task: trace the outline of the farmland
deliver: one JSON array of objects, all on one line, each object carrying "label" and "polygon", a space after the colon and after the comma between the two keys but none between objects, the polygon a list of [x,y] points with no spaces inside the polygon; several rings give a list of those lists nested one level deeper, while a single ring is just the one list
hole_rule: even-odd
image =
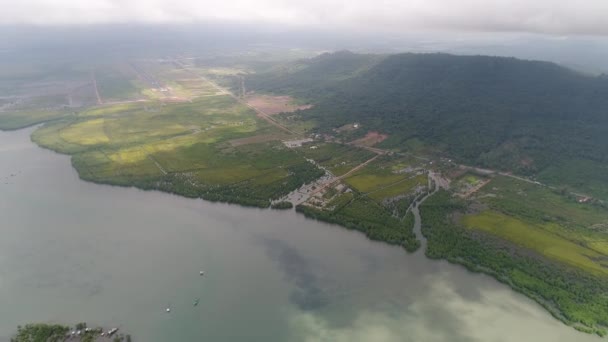
[{"label": "farmland", "polygon": [[[421,207],[422,233],[428,240],[427,257],[462,264],[471,270],[487,273],[537,301],[559,319],[577,329],[602,335],[608,326],[608,286],[608,208],[602,199],[605,192],[603,182],[591,187],[590,183],[571,181],[579,166],[559,170],[549,167],[531,179],[454,163],[436,147],[417,137],[404,137],[403,144],[391,150],[377,148],[384,146],[394,147],[399,136],[379,131],[383,126],[340,121],[335,127],[318,127],[324,119],[304,114],[319,110],[310,98],[296,99],[291,94],[255,93],[235,85],[251,70],[241,66],[205,66],[169,59],[148,59],[94,65],[77,65],[44,74],[36,69],[27,78],[3,80],[0,86],[14,91],[0,101],[0,129],[15,129],[44,122],[32,135],[32,140],[41,146],[71,156],[72,164],[82,179],[93,182],[169,192],[184,196],[264,208],[295,209],[306,216],[362,232],[369,238],[400,246],[412,253],[421,246],[413,231],[414,224],[413,203],[434,189],[434,173],[449,178]],[[564,186],[557,185],[565,172],[571,180]],[[551,180],[549,186],[535,180]],[[593,179],[602,179],[602,174],[593,174]],[[576,191],[600,196],[594,198]],[[221,86],[232,86],[233,93]]]},{"label": "farmland", "polygon": [[[472,270],[488,273],[534,299],[547,308],[555,317],[580,330],[604,335],[608,324],[608,314],[605,294],[608,289],[605,282],[608,275],[608,251],[606,244],[608,240],[608,212],[602,202],[583,202],[567,192],[505,176],[495,176],[488,180],[466,173],[455,181],[455,196],[445,191],[435,195],[421,207],[423,232],[429,241],[427,255],[433,258],[445,258],[452,262],[463,264]],[[464,199],[460,188],[466,184],[473,187],[481,182],[488,182],[481,189]]]},{"label": "farmland", "polygon": [[[298,187],[319,177],[323,172],[296,152],[284,146],[280,141],[286,135],[267,122],[256,117],[255,112],[195,74],[164,61],[138,60],[133,61],[91,66],[73,66],[80,72],[68,73],[78,80],[54,75],[53,87],[40,83],[23,81],[23,89],[30,89],[29,95],[23,92],[24,99],[5,103],[4,110],[0,115],[0,129],[15,129],[42,122],[48,122],[33,133],[32,140],[43,147],[72,156],[72,163],[82,179],[100,183],[160,190],[191,197],[202,197],[209,200],[230,202],[268,208],[272,199],[278,198]],[[74,100],[74,94],[89,91],[87,102]],[[47,102],[43,103],[38,93],[44,93]],[[56,95],[51,89],[60,89]],[[31,89],[37,89],[36,95]]]},{"label": "farmland", "polygon": [[[400,245],[410,252],[416,251],[421,245],[413,232],[414,219],[409,207],[416,197],[427,192],[427,176],[424,169],[413,161],[403,157],[380,156],[371,158],[371,162],[348,176],[324,187],[307,201],[297,206],[297,210],[310,217],[332,223],[336,223],[351,229],[362,231],[371,239],[383,241],[392,244]],[[370,157],[360,151],[370,152],[345,145],[326,144],[310,153],[332,171],[342,171],[337,165],[348,162],[352,163],[359,158],[360,163],[366,162],[360,157]],[[329,158],[328,153],[338,158]],[[352,153],[355,149],[359,153]],[[335,153],[338,149],[341,153]]]},{"label": "farmland", "polygon": [[94,110],[94,114],[85,111],[83,115],[49,124],[34,133],[33,140],[44,147],[73,155],[73,163],[82,178],[92,181],[120,185],[133,185],[147,189],[158,189],[184,195],[265,207],[269,205],[269,199],[278,197],[305,182],[313,181],[320,172],[311,164],[278,142],[269,141],[235,146],[228,142],[275,131],[262,121],[257,120],[250,110],[225,96],[203,97],[192,102],[175,104],[168,106],[151,103],[127,106],[109,107],[107,111]]}]

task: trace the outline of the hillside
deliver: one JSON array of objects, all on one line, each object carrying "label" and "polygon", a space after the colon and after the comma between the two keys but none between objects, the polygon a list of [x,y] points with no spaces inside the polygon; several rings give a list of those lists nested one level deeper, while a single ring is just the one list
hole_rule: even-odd
[{"label": "hillside", "polygon": [[[564,184],[608,198],[608,191],[596,188],[608,181],[603,164],[608,160],[608,139],[604,136],[608,129],[608,78],[583,75],[552,63],[483,56],[458,56],[443,54],[399,54],[386,57],[368,69],[355,75],[342,73],[343,79],[322,91],[323,96],[318,96],[315,107],[302,113],[304,119],[318,122],[320,130],[327,131],[351,122],[360,122],[368,130],[376,130],[391,135],[382,145],[389,148],[402,148],[413,140],[423,142],[462,162],[506,170],[538,177],[556,184]],[[336,79],[335,73],[328,73],[326,79],[315,84],[305,81],[325,74],[314,72],[325,65],[341,65],[343,54],[325,55],[318,61],[312,60],[307,68],[291,75],[301,79],[302,83],[290,82],[299,89],[288,88],[290,93],[305,93],[306,86],[310,95],[323,88],[327,79]],[[248,87],[256,89],[256,82],[251,82]],[[581,171],[586,175],[584,180],[579,180]],[[277,90],[285,86],[277,84]],[[259,87],[263,92],[269,88]]]},{"label": "hillside", "polygon": [[262,73],[250,75],[246,79],[247,87],[262,92],[287,94],[308,100],[318,100],[335,91],[343,81],[364,73],[386,57],[382,55],[358,54],[347,51],[341,51],[334,53],[325,53],[310,59],[303,59],[278,65]]}]

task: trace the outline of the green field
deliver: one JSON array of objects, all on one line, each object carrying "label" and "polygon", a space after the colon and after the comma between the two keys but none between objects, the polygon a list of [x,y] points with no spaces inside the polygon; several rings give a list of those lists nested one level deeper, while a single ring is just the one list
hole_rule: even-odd
[{"label": "green field", "polygon": [[415,193],[416,189],[425,190],[428,182],[426,173],[422,170],[418,162],[405,157],[396,157],[382,156],[370,164],[345,179],[346,183],[357,191],[365,194],[375,200],[381,202],[386,199],[394,198],[398,196],[408,195]]},{"label": "green field", "polygon": [[[422,232],[428,240],[427,255],[432,258],[443,259],[466,266],[470,270],[489,274],[520,292],[537,301],[558,319],[582,331],[604,335],[608,326],[608,286],[604,262],[605,257],[600,253],[553,233],[554,223],[535,223],[494,211],[487,211],[472,215],[464,215],[471,207],[471,203],[458,198],[445,191],[440,191],[421,205]],[[460,224],[455,218],[462,217]]]},{"label": "green field", "polygon": [[493,211],[485,211],[479,214],[465,216],[462,221],[465,226],[474,229],[479,229],[534,251],[550,259],[570,265],[600,276],[608,276],[608,255],[602,254],[595,250],[588,248],[554,233],[552,231],[559,230],[554,223],[537,224],[528,222]]},{"label": "green field", "polygon": [[[415,162],[405,157],[397,156],[381,156],[376,159],[344,180],[344,184],[353,191],[340,193],[334,188],[325,191],[324,198],[329,202],[322,207],[312,203],[297,206],[297,210],[310,217],[361,231],[371,239],[383,241],[392,244],[403,246],[407,251],[412,252],[418,249],[420,244],[413,232],[414,220],[413,215],[409,208],[416,197],[426,191],[427,175],[418,168]],[[342,146],[335,144],[322,145],[318,150],[308,153],[329,166],[337,162],[332,158],[325,160],[320,158],[332,150],[338,150],[344,153],[336,155],[340,165],[348,156],[353,146]],[[359,164],[353,164],[351,169]]]},{"label": "green field", "polygon": [[269,200],[278,198],[305,182],[310,182],[323,173],[294,151],[288,149],[278,142],[251,143],[232,147],[230,140],[277,132],[264,121],[259,121],[251,110],[241,105],[228,96],[209,96],[196,99],[192,102],[164,105],[154,102],[130,104],[120,104],[94,108],[83,112],[78,115],[46,125],[33,134],[33,140],[42,146],[73,156],[73,163],[82,178],[92,181],[120,185],[133,185],[147,189],[158,189],[188,196],[266,207],[270,204]]},{"label": "green field", "polygon": [[[374,153],[358,148],[352,146],[335,143],[316,143],[312,144],[307,144],[297,150],[308,158],[312,159],[328,169],[335,175],[338,176],[342,175],[358,165],[373,157]],[[312,145],[316,147],[315,149],[311,149]]]}]

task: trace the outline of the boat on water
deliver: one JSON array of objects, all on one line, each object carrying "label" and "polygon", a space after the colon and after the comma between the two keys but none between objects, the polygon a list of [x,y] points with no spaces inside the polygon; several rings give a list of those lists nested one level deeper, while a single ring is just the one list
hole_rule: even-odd
[{"label": "boat on water", "polygon": [[167,314],[168,313],[172,310],[168,307],[166,309]]},{"label": "boat on water", "polygon": [[199,274],[201,276],[205,275],[204,274],[204,271],[200,271]]},{"label": "boat on water", "polygon": [[194,306],[198,306],[199,302],[199,301],[198,297],[197,300],[196,298],[193,304]]}]

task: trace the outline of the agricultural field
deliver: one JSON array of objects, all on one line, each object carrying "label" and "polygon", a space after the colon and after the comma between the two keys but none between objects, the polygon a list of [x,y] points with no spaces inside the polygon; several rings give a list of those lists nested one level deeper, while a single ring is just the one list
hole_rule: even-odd
[{"label": "agricultural field", "polygon": [[471,172],[467,172],[461,176],[456,178],[452,183],[452,189],[457,196],[464,198],[471,196],[488,184],[491,180],[490,178],[472,173]]},{"label": "agricultural field", "polygon": [[608,208],[598,202],[589,202],[581,203],[577,198],[546,187],[502,176],[498,176],[493,179],[478,193],[476,201],[486,208],[477,213],[468,215],[463,218],[463,224],[471,229],[476,229],[489,233],[533,251],[549,259],[576,267],[599,276],[608,276]]},{"label": "agricultural field", "polygon": [[191,70],[172,60],[139,60],[86,65],[59,66],[55,69],[35,68],[28,73],[13,75],[9,69],[0,69],[0,73],[6,76],[0,86],[13,87],[0,103],[0,129],[15,129],[39,123],[47,123],[33,133],[32,139],[41,146],[72,156],[72,164],[78,171],[81,178],[95,182],[162,190],[187,196],[264,207],[298,187],[323,175],[324,171],[306,160],[302,154],[283,145],[280,140],[294,138],[256,116],[254,111],[205,79],[204,74],[233,75],[228,68]]},{"label": "agricultural field", "polygon": [[[605,335],[608,324],[608,301],[606,297],[608,274],[608,209],[602,201],[590,199],[582,199],[564,189],[555,189],[532,182],[500,175],[486,177],[465,173],[453,181],[451,192],[443,191],[433,196],[421,206],[423,233],[428,240],[427,255],[433,258],[444,258],[456,263],[463,264],[472,270],[488,273],[537,301],[551,312],[555,317],[580,330]],[[471,194],[469,190],[485,183],[483,187]]]},{"label": "agricultural field", "polygon": [[426,192],[428,181],[425,169],[414,160],[397,157],[383,156],[376,161],[368,165],[345,179],[345,182],[351,187],[377,201],[382,202],[395,198],[411,194]]},{"label": "agricultural field", "polygon": [[[287,148],[278,141],[257,141],[249,138],[265,134],[277,134],[276,130],[263,121],[257,120],[253,112],[228,96],[201,97],[191,102],[162,105],[158,103],[132,103],[93,108],[69,119],[61,120],[45,126],[33,134],[33,140],[42,146],[64,153],[73,155],[73,163],[82,178],[97,182],[164,190],[185,195],[265,207],[270,204],[269,199],[277,198],[306,182],[310,182],[323,173],[295,152]],[[230,143],[236,140],[246,142],[237,145]]]},{"label": "agricultural field", "polygon": [[465,216],[461,222],[470,229],[478,229],[496,236],[533,251],[545,257],[583,270],[599,276],[608,276],[608,254],[601,253],[602,248],[594,248],[580,243],[586,240],[585,236],[581,234],[580,239],[570,239],[559,234],[562,228],[554,223],[535,223],[503,214],[492,210],[488,210],[478,214]]},{"label": "agricultural field", "polygon": [[[427,193],[428,178],[426,172],[417,161],[405,157],[387,156],[378,156],[368,164],[336,182],[326,186],[316,193],[306,202],[297,206],[297,210],[310,217],[337,224],[364,232],[371,239],[384,241],[393,244],[400,245],[410,252],[417,250],[420,245],[413,232],[414,219],[410,207],[416,198],[422,194]],[[320,161],[332,164],[320,157],[331,151],[341,150],[345,152],[355,148],[348,145],[326,144],[310,153]],[[341,154],[331,154],[337,156]]]},{"label": "agricultural field", "polygon": [[341,176],[358,165],[373,157],[375,153],[352,146],[327,142],[328,143],[317,142],[305,144],[296,150],[308,158],[312,159],[330,171],[334,176]]}]

